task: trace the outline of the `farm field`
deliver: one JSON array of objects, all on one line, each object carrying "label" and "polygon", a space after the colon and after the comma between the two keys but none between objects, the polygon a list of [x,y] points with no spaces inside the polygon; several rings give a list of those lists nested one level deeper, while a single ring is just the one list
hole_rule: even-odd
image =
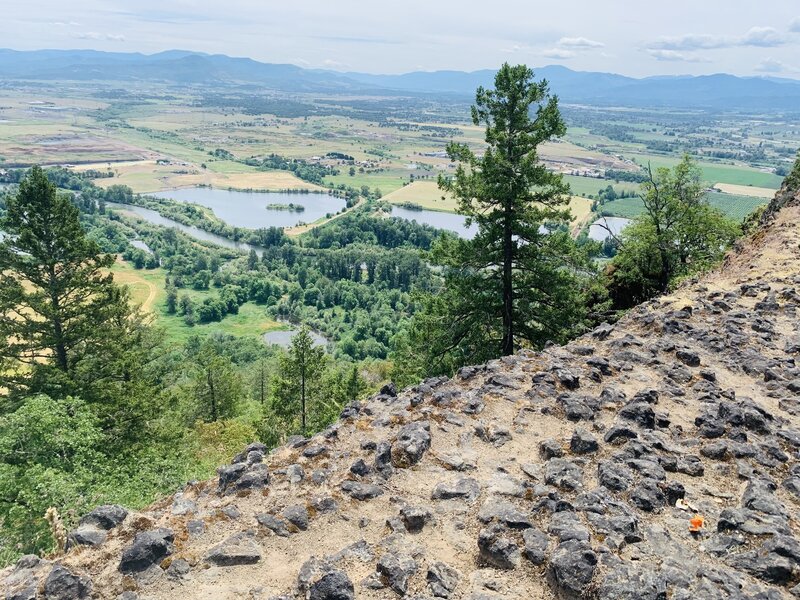
[{"label": "farm field", "polygon": [[[767,203],[767,199],[749,196],[721,193],[709,193],[706,197],[711,205],[717,208],[729,217],[737,221],[741,221],[759,207]],[[605,203],[599,210],[608,215],[629,218],[634,218],[643,212],[643,207],[641,199],[635,197],[620,199]]]},{"label": "farm field", "polygon": [[730,194],[744,196],[751,196],[759,198],[770,199],[775,195],[775,189],[769,188],[763,188],[751,186],[717,183],[714,187],[725,193]]}]

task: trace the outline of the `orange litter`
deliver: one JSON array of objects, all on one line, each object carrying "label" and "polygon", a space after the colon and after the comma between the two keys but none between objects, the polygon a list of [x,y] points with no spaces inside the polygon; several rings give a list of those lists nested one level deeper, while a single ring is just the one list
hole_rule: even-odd
[{"label": "orange litter", "polygon": [[705,521],[703,517],[699,515],[695,515],[690,521],[689,531],[693,533],[700,532],[704,526],[704,521]]}]

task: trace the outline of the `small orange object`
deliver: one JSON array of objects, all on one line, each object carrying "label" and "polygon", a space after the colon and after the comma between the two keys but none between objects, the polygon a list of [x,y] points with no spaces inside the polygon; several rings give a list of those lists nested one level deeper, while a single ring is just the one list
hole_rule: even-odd
[{"label": "small orange object", "polygon": [[690,519],[690,523],[689,530],[692,533],[697,533],[701,531],[704,526],[704,521],[705,521],[703,517],[699,515],[695,515],[694,517]]}]

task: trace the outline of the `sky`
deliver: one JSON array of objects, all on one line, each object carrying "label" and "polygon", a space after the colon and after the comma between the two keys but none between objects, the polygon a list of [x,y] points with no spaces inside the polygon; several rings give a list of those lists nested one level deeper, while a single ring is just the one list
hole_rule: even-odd
[{"label": "sky", "polygon": [[375,73],[396,73],[450,69],[469,71],[496,67],[504,61],[538,66],[560,64],[576,70],[611,72],[637,77],[656,75],[726,73],[800,78],[800,3],[796,0],[671,0],[667,2],[643,2],[639,0],[490,0],[403,0],[293,0],[55,0],[12,0],[4,3],[0,27],[0,46],[20,50],[51,48],[153,53],[173,48],[248,57],[264,62],[296,64],[303,67]]}]

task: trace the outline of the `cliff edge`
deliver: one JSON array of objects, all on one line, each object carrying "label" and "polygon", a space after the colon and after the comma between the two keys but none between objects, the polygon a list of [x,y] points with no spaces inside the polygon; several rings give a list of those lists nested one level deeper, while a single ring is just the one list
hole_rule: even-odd
[{"label": "cliff edge", "polygon": [[444,598],[477,600],[567,598],[636,599],[776,599],[800,595],[800,365],[800,185],[786,185],[767,210],[760,229],[714,273],[635,309],[614,326],[604,325],[569,344],[462,369],[453,379],[436,378],[399,392],[388,386],[368,401],[347,407],[338,422],[312,439],[298,439],[269,453],[258,443],[248,447],[210,481],[190,483],[178,493],[134,514],[112,505],[94,510],[69,537],[70,551],[58,558],[25,557],[0,575],[8,599],[314,599]]}]

